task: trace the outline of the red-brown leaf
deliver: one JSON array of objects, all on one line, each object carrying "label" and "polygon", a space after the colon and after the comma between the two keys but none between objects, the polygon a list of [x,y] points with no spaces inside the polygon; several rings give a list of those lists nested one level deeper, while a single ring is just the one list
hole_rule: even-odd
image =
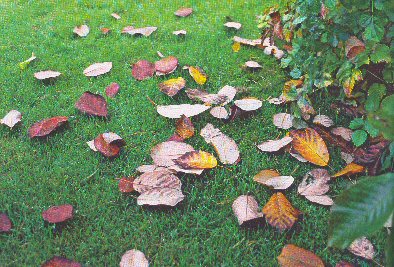
[{"label": "red-brown leaf", "polygon": [[124,177],[120,179],[118,185],[119,190],[123,193],[129,193],[134,191],[134,187],[133,184],[134,180],[135,179],[131,178]]},{"label": "red-brown leaf", "polygon": [[9,232],[11,229],[12,228],[12,224],[8,216],[4,213],[0,213],[0,232]]},{"label": "red-brown leaf", "polygon": [[75,107],[82,112],[87,114],[90,115],[96,116],[105,117],[108,115],[107,104],[106,100],[100,95],[92,93],[88,91],[87,91],[83,93],[83,94],[77,102],[76,101]]},{"label": "red-brown leaf", "polygon": [[56,116],[58,117],[54,117],[46,119],[45,119],[34,124],[28,130],[30,139],[31,138],[38,137],[42,137],[46,136],[63,125],[68,122],[68,117],[62,116]]},{"label": "red-brown leaf", "polygon": [[69,259],[57,256],[54,256],[41,265],[41,267],[81,267],[82,265],[80,263],[70,260]]},{"label": "red-brown leaf", "polygon": [[94,145],[98,151],[104,155],[105,157],[109,157],[110,158],[118,156],[120,151],[120,148],[125,145],[125,143],[121,137],[114,133],[108,133],[101,134],[95,139],[94,140]]},{"label": "red-brown leaf", "polygon": [[54,206],[53,206],[46,210],[42,212],[42,216],[44,220],[50,223],[60,223],[64,222],[73,218],[73,206],[68,204],[64,204],[66,205]]},{"label": "red-brown leaf", "polygon": [[176,57],[172,56],[168,56],[168,57],[163,58],[158,61],[155,62],[155,68],[158,73],[159,71],[159,74],[168,74],[172,72],[177,68],[178,64],[178,60]]},{"label": "red-brown leaf", "polygon": [[155,71],[155,64],[152,63],[146,60],[140,60],[132,66],[132,75],[135,79],[140,81],[151,77],[154,75]]},{"label": "red-brown leaf", "polygon": [[115,95],[119,92],[120,87],[118,83],[111,83],[108,87],[107,86],[105,91],[107,96],[112,98],[116,96]]}]

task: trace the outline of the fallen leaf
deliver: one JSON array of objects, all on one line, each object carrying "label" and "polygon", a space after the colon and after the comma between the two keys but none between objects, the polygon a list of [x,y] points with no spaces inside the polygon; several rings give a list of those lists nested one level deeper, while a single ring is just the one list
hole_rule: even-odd
[{"label": "fallen leaf", "polygon": [[243,45],[255,46],[260,45],[261,45],[262,41],[261,39],[252,40],[243,38],[236,36],[234,36],[233,39],[234,42],[237,42]]},{"label": "fallen leaf", "polygon": [[127,26],[123,28],[121,32],[123,35],[123,33],[127,33],[135,28],[132,26]]},{"label": "fallen leaf", "polygon": [[130,26],[123,28],[122,33],[126,33],[132,35],[142,35],[146,37],[150,36],[151,34],[157,30],[157,27],[152,27],[152,26],[140,28],[135,28],[131,26]]},{"label": "fallen leaf", "polygon": [[173,170],[170,170],[165,167],[160,167],[156,165],[152,164],[153,165],[142,165],[140,166],[135,170],[141,173],[143,173],[157,171],[167,170],[171,171]]},{"label": "fallen leaf", "polygon": [[266,152],[274,152],[278,151],[292,142],[292,138],[287,136],[281,139],[275,140],[271,140],[264,142],[257,146],[261,151]]},{"label": "fallen leaf", "polygon": [[94,141],[94,145],[97,150],[98,151],[106,157],[110,158],[118,156],[120,151],[121,147],[125,145],[125,143],[123,139],[118,135],[112,132],[107,132],[109,133],[105,133],[98,135]]},{"label": "fallen leaf", "polygon": [[275,37],[276,37],[282,40],[284,39],[283,32],[283,28],[281,20],[281,15],[279,11],[275,11],[275,12],[269,14],[271,18],[272,30],[272,36]]},{"label": "fallen leaf", "polygon": [[175,71],[178,65],[178,60],[176,57],[172,56],[168,56],[168,57],[163,58],[158,61],[155,62],[155,67],[157,76],[158,75],[163,75],[171,73]]},{"label": "fallen leaf", "polygon": [[333,200],[329,196],[325,195],[329,190],[328,182],[330,181],[330,177],[327,170],[323,169],[314,169],[306,174],[298,188],[298,194],[305,196],[309,200],[316,203],[329,206],[333,205]]},{"label": "fallen leaf", "polygon": [[103,74],[108,73],[112,68],[112,62],[104,62],[100,63],[95,63],[86,68],[83,72],[85,76],[90,77],[94,77],[99,76]]},{"label": "fallen leaf", "polygon": [[219,160],[224,164],[237,164],[240,160],[240,153],[237,145],[233,139],[222,133],[219,129],[214,127],[213,125],[208,123],[201,131],[200,134],[208,144],[212,144],[215,150],[219,157]]},{"label": "fallen leaf", "polygon": [[238,42],[234,42],[232,46],[233,53],[234,52],[236,53],[239,52],[241,48],[241,44]]},{"label": "fallen leaf", "polygon": [[112,83],[107,87],[106,88],[105,92],[108,97],[112,98],[116,96],[119,91],[120,87],[118,83]]},{"label": "fallen leaf", "polygon": [[287,229],[291,229],[294,224],[298,219],[301,212],[292,206],[285,196],[280,192],[273,194],[262,210],[265,216],[268,223],[272,226],[277,228],[281,231]]},{"label": "fallen leaf", "polygon": [[110,33],[111,31],[111,29],[104,27],[99,30],[103,33],[102,34],[106,35]]},{"label": "fallen leaf", "polygon": [[340,136],[345,140],[349,142],[351,141],[352,137],[353,131],[347,128],[341,127],[336,127],[338,128],[333,128],[331,131],[331,133],[337,136]]},{"label": "fallen leaf", "polygon": [[281,254],[278,257],[278,262],[281,267],[324,267],[324,263],[318,256],[311,252],[302,248],[296,246],[292,244],[288,244],[283,247]]},{"label": "fallen leaf", "polygon": [[338,262],[335,266],[336,267],[355,267],[354,265],[348,262],[344,261],[342,261]]},{"label": "fallen leaf", "polygon": [[8,216],[4,213],[0,213],[0,232],[10,232],[12,228],[12,224]]},{"label": "fallen leaf", "polygon": [[348,164],[352,163],[354,160],[354,159],[353,155],[350,154],[345,152],[341,152],[341,158]]},{"label": "fallen leaf", "polygon": [[155,64],[152,63],[146,60],[139,60],[139,61],[132,65],[132,76],[137,80],[141,81],[151,77],[153,77],[153,76],[155,72]]},{"label": "fallen leaf", "polygon": [[259,109],[262,105],[262,101],[259,100],[254,98],[245,98],[243,99],[234,101],[234,104],[242,110],[247,111],[253,111]]},{"label": "fallen leaf", "polygon": [[315,130],[311,128],[307,128],[305,129],[295,130],[291,131],[290,135],[293,139],[292,141],[292,145],[296,152],[300,154],[304,158],[310,162],[317,165],[322,166],[327,166],[329,159],[329,154],[325,142]]},{"label": "fallen leaf", "polygon": [[273,124],[277,127],[281,129],[288,129],[292,127],[294,118],[291,114],[285,113],[278,113],[273,116]]},{"label": "fallen leaf", "polygon": [[308,161],[292,149],[291,149],[289,153],[290,155],[296,159],[301,162],[308,162]]},{"label": "fallen leaf", "polygon": [[41,265],[41,267],[81,267],[83,266],[79,263],[69,259],[63,257],[55,256],[54,256]]},{"label": "fallen leaf", "polygon": [[62,116],[56,116],[58,117],[54,117],[42,120],[34,124],[30,127],[28,131],[29,135],[30,138],[39,137],[43,137],[48,135],[68,122],[68,117]]},{"label": "fallen leaf", "polygon": [[120,15],[119,15],[116,13],[112,13],[111,16],[117,20],[121,19]]},{"label": "fallen leaf", "polygon": [[193,136],[194,134],[194,126],[192,122],[189,118],[184,115],[183,115],[177,120],[176,125],[176,132],[179,136],[185,140]]},{"label": "fallen leaf", "polygon": [[190,145],[183,142],[169,141],[167,141],[159,144],[152,148],[151,152],[151,156],[155,165],[169,167],[175,164],[174,160],[189,152],[195,151],[194,150],[194,148]]},{"label": "fallen leaf", "polygon": [[332,119],[325,115],[316,115],[313,120],[314,125],[315,124],[318,124],[328,128],[334,125],[334,121],[333,123]]},{"label": "fallen leaf", "polygon": [[29,64],[36,59],[36,57],[34,53],[32,53],[31,57],[28,59],[24,61],[19,63],[19,68],[22,70],[26,69]]},{"label": "fallen leaf", "polygon": [[146,205],[155,206],[159,205],[174,206],[176,205],[184,199],[184,197],[183,193],[179,190],[172,189],[168,188],[160,189],[162,188],[157,188],[147,191],[146,191],[137,198],[137,204],[140,205]]},{"label": "fallen leaf", "polygon": [[258,220],[262,219],[264,215],[260,212],[258,212],[259,208],[257,202],[253,196],[241,195],[233,202],[232,207],[234,213],[237,219],[240,226],[244,225],[245,223],[249,223]]},{"label": "fallen leaf", "polygon": [[383,152],[388,146],[390,144],[388,140],[384,140],[379,142],[371,144],[371,145],[365,148],[361,149],[357,149],[354,153],[354,162],[358,164],[369,165],[367,164],[372,164],[379,160]]},{"label": "fallen leaf", "polygon": [[365,237],[361,237],[352,242],[348,249],[350,252],[357,256],[359,256],[366,259],[371,260],[374,258],[374,254],[375,254],[374,248],[371,242]]},{"label": "fallen leaf", "polygon": [[191,99],[196,99],[200,100],[206,104],[209,105],[215,105],[224,104],[227,100],[227,96],[223,95],[215,94],[209,94],[208,92],[197,89],[187,89],[186,92],[187,96]]},{"label": "fallen leaf", "polygon": [[193,10],[192,8],[182,7],[181,8],[177,10],[174,14],[177,16],[182,17],[186,17],[192,14]]},{"label": "fallen leaf", "polygon": [[61,223],[72,219],[73,217],[73,206],[68,204],[64,204],[64,205],[57,206],[53,206],[46,210],[42,212],[42,216],[44,220],[50,223]]},{"label": "fallen leaf", "polygon": [[233,28],[237,30],[239,30],[242,26],[242,24],[238,22],[228,22],[223,25],[228,28]]},{"label": "fallen leaf", "polygon": [[56,71],[48,70],[46,71],[42,71],[34,73],[34,77],[39,80],[44,80],[49,79],[56,78],[61,75],[61,73]]},{"label": "fallen leaf", "polygon": [[79,25],[81,26],[76,26],[73,31],[76,34],[81,37],[86,37],[89,33],[90,30],[88,26],[86,25]]},{"label": "fallen leaf", "polygon": [[359,173],[364,172],[365,168],[364,166],[359,165],[355,163],[350,163],[343,169],[338,172],[331,177],[338,177],[346,175],[348,176]]},{"label": "fallen leaf", "polygon": [[191,117],[195,116],[209,109],[211,107],[207,106],[198,104],[193,105],[187,104],[183,104],[179,105],[172,105],[162,106],[158,105],[157,108],[157,112],[162,116],[169,118],[179,118],[183,115],[184,115],[190,118]]},{"label": "fallen leaf", "polygon": [[215,157],[211,154],[207,152],[201,151],[192,151],[186,153],[180,157],[174,160],[174,162],[182,168],[185,169],[209,169],[213,168],[217,166],[217,161]]},{"label": "fallen leaf", "polygon": [[173,31],[173,34],[179,36],[184,36],[188,33],[187,32],[186,30],[176,30],[178,31]]},{"label": "fallen leaf", "polygon": [[120,264],[120,267],[148,267],[149,265],[149,263],[145,256],[141,251],[132,249],[134,250],[125,251],[127,252],[122,256]]},{"label": "fallen leaf", "polygon": [[237,89],[231,86],[227,85],[226,85],[220,89],[217,94],[221,96],[226,96],[227,98],[227,100],[222,104],[225,105],[231,102],[234,98],[237,92]]},{"label": "fallen leaf", "polygon": [[229,116],[229,114],[225,107],[220,106],[216,106],[218,107],[214,107],[210,110],[210,114],[214,117],[220,119],[227,119]]},{"label": "fallen leaf", "polygon": [[283,190],[288,188],[293,184],[294,180],[295,179],[291,176],[282,176],[277,172],[274,170],[263,170],[254,176],[253,180],[259,183],[269,187],[276,190]]},{"label": "fallen leaf", "polygon": [[345,140],[340,136],[334,135],[327,129],[324,127],[319,126],[314,124],[313,128],[325,141],[326,142],[338,147],[344,152],[351,154],[353,154],[353,152],[355,148],[352,143]]},{"label": "fallen leaf", "polygon": [[133,181],[133,189],[140,193],[143,193],[150,190],[155,189],[163,189],[167,188],[168,189],[181,190],[181,186],[182,186],[181,182],[177,176],[173,174],[171,170],[165,169],[160,170],[156,170],[151,172],[146,172],[144,173]]},{"label": "fallen leaf", "polygon": [[262,67],[258,62],[254,61],[249,61],[245,62],[244,66],[252,69],[262,68]]},{"label": "fallen leaf", "polygon": [[173,141],[180,142],[184,142],[184,139],[176,133],[175,133],[166,141]]},{"label": "fallen leaf", "polygon": [[172,97],[175,95],[186,86],[186,81],[184,78],[180,77],[176,78],[170,79],[159,84],[159,87],[160,91],[171,97]]},{"label": "fallen leaf", "polygon": [[11,128],[13,128],[16,124],[20,122],[22,118],[22,114],[18,111],[16,110],[12,110],[6,114],[4,118],[0,120],[0,124],[3,124]]},{"label": "fallen leaf", "polygon": [[118,187],[120,192],[125,193],[129,193],[134,191],[133,182],[134,184],[134,179],[132,178],[123,177],[119,180]]},{"label": "fallen leaf", "polygon": [[356,37],[355,36],[351,36],[346,42],[345,49],[346,55],[348,59],[352,59],[358,55],[359,54],[365,51],[365,44]]},{"label": "fallen leaf", "polygon": [[190,74],[197,84],[201,85],[205,84],[207,80],[207,76],[203,69],[196,67],[190,66],[188,69]]},{"label": "fallen leaf", "polygon": [[76,108],[83,113],[90,115],[102,117],[107,117],[108,113],[106,100],[101,95],[92,93],[88,91],[87,91],[82,94],[82,95],[77,102],[76,101],[75,108]]}]

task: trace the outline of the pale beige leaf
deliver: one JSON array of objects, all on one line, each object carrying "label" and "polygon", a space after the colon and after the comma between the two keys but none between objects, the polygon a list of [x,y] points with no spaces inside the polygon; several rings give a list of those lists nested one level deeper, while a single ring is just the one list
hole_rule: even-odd
[{"label": "pale beige leaf", "polygon": [[137,204],[140,205],[146,205],[155,206],[159,205],[174,206],[180,202],[184,199],[184,195],[183,194],[180,190],[168,188],[155,188],[157,189],[153,189],[146,191],[144,191],[137,199]]},{"label": "pale beige leaf", "polygon": [[126,33],[132,35],[142,35],[147,37],[151,35],[151,34],[157,30],[157,27],[148,26],[148,27],[139,28],[135,28],[131,26],[123,28],[122,33]]},{"label": "pale beige leaf", "polygon": [[76,34],[81,37],[86,37],[89,33],[90,30],[88,26],[86,25],[79,25],[81,26],[76,26],[73,31]]},{"label": "pale beige leaf", "polygon": [[233,28],[237,30],[239,30],[242,26],[242,24],[238,22],[228,22],[223,25],[228,28]]},{"label": "pale beige leaf", "polygon": [[288,136],[286,136],[281,139],[275,140],[269,140],[258,145],[258,147],[261,151],[266,152],[274,152],[278,151],[282,148],[288,145],[292,140],[292,138]]},{"label": "pale beige leaf", "polygon": [[164,169],[158,171],[146,172],[141,175],[133,181],[133,187],[137,192],[142,193],[149,190],[156,189],[162,189],[167,188],[172,189],[181,190],[181,182],[178,177],[173,174],[171,170]]},{"label": "pale beige leaf", "polygon": [[327,206],[331,206],[335,203],[334,202],[330,196],[324,195],[310,196],[309,195],[305,196],[305,198],[312,202],[323,205]]},{"label": "pale beige leaf", "polygon": [[220,119],[227,119],[229,115],[229,114],[225,107],[219,106],[215,107],[214,107],[210,110],[210,114],[214,117]]},{"label": "pale beige leaf", "polygon": [[264,177],[261,173],[261,172],[255,176],[254,179],[257,182],[276,190],[284,190],[288,188],[292,185],[294,181],[294,177],[290,176],[280,176],[280,175],[272,177],[269,178],[268,176]]},{"label": "pale beige leaf", "polygon": [[112,13],[111,16],[117,20],[121,19],[120,15],[119,15],[116,13]]},{"label": "pale beige leaf", "polygon": [[286,113],[278,113],[273,116],[273,124],[277,127],[281,129],[288,129],[292,127],[293,125],[293,121],[294,117],[290,114]]},{"label": "pale beige leaf", "polygon": [[371,242],[365,237],[362,237],[357,239],[349,246],[348,250],[355,255],[366,259],[371,260],[374,258],[375,251],[373,246]]},{"label": "pale beige leaf", "polygon": [[86,68],[83,72],[85,76],[89,77],[93,77],[98,76],[104,74],[108,72],[112,69],[112,62],[104,62],[100,63],[95,63]]},{"label": "pale beige leaf", "polygon": [[173,34],[179,36],[184,36],[188,33],[187,32],[186,30],[176,30],[178,31],[173,31]]},{"label": "pale beige leaf", "polygon": [[61,75],[61,73],[56,71],[48,70],[46,71],[42,71],[34,73],[34,77],[39,80],[43,80],[53,78],[55,78]]},{"label": "pale beige leaf", "polygon": [[258,204],[254,197],[245,195],[241,195],[233,202],[232,207],[234,213],[238,221],[239,225],[243,225],[245,223],[260,219],[263,217],[263,213],[262,213],[258,211],[259,209]]},{"label": "pale beige leaf", "polygon": [[353,131],[350,129],[342,127],[336,127],[338,128],[333,128],[331,131],[334,135],[339,136],[340,136],[345,140],[350,142],[352,139],[352,137]]},{"label": "pale beige leaf", "polygon": [[149,265],[148,261],[145,256],[141,251],[132,249],[134,250],[125,251],[127,252],[122,256],[120,264],[120,267],[148,267]]},{"label": "pale beige leaf", "polygon": [[18,111],[16,110],[12,110],[6,114],[4,118],[0,120],[0,123],[5,125],[11,128],[13,128],[16,124],[20,122],[22,118],[22,114]]},{"label": "pale beige leaf", "polygon": [[350,154],[345,152],[341,152],[341,158],[348,164],[352,163],[354,160],[354,159],[353,155]]},{"label": "pale beige leaf", "polygon": [[158,105],[157,108],[157,112],[161,115],[168,118],[179,118],[183,115],[184,115],[190,118],[191,117],[195,116],[209,109],[210,107],[205,105],[195,104],[196,105],[185,104],[182,104],[178,105],[174,105],[162,106]]},{"label": "pale beige leaf", "polygon": [[151,165],[142,165],[136,168],[136,171],[142,173],[146,173],[155,171],[159,171],[168,170],[173,173],[175,172],[166,168],[168,167],[161,167],[153,164]]},{"label": "pale beige leaf", "polygon": [[192,14],[193,10],[194,9],[186,7],[182,7],[178,9],[174,14],[177,16],[182,17],[186,17]]},{"label": "pale beige leaf", "polygon": [[259,100],[254,98],[245,98],[243,99],[234,101],[234,104],[241,109],[245,111],[253,111],[258,109],[261,108],[262,104],[262,101]]},{"label": "pale beige leaf", "polygon": [[234,42],[236,42],[240,43],[244,45],[254,46],[259,45],[263,42],[262,41],[261,39],[252,40],[239,37],[238,36],[234,36],[233,39]]},{"label": "pale beige leaf", "polygon": [[159,144],[152,148],[151,152],[151,156],[153,160],[155,165],[160,166],[168,167],[174,165],[176,163],[172,160],[174,160],[180,157],[188,152],[194,151],[194,148],[190,145],[183,142],[169,141],[167,141]]},{"label": "pale beige leaf", "polygon": [[227,97],[227,100],[221,105],[225,105],[227,104],[233,100],[237,92],[237,89],[231,86],[227,85],[224,86],[224,87],[219,90],[217,94],[219,95],[223,95]]},{"label": "pale beige leaf", "polygon": [[93,140],[86,142],[90,149],[96,152],[98,151],[95,145],[94,144],[94,138]]},{"label": "pale beige leaf", "polygon": [[261,68],[262,67],[258,62],[254,61],[249,61],[245,62],[244,66],[250,68],[255,69],[257,68]]},{"label": "pale beige leaf", "polygon": [[332,119],[325,115],[316,115],[313,120],[313,123],[316,124],[321,125],[328,128],[334,125],[334,123]]},{"label": "pale beige leaf", "polygon": [[298,193],[304,196],[311,196],[322,195],[328,192],[329,191],[329,187],[328,183],[330,180],[330,176],[327,170],[323,169],[314,169],[306,174],[298,188]]},{"label": "pale beige leaf", "polygon": [[215,94],[211,94],[205,91],[204,91],[197,89],[187,89],[186,92],[187,95],[190,99],[197,100],[195,99],[200,100],[206,104],[209,105],[217,105],[225,103],[227,100],[227,96],[223,95]]}]

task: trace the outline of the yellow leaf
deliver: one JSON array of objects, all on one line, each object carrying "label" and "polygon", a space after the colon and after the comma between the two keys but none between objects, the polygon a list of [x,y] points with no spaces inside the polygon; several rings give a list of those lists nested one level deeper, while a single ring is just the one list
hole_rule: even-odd
[{"label": "yellow leaf", "polygon": [[171,97],[177,94],[180,90],[184,88],[186,84],[186,82],[183,77],[179,77],[177,78],[173,78],[163,82],[159,84],[159,90]]},{"label": "yellow leaf", "polygon": [[291,137],[293,138],[292,143],[293,149],[297,151],[301,156],[310,162],[317,165],[322,166],[327,166],[329,159],[329,153],[326,145],[324,141],[321,137],[315,130],[310,128],[305,128],[307,129],[295,130],[291,132]]},{"label": "yellow leaf", "polygon": [[232,48],[235,53],[239,52],[241,48],[241,44],[238,42],[234,42],[234,45],[233,43]]},{"label": "yellow leaf", "polygon": [[363,79],[362,74],[360,70],[354,70],[353,69],[352,74],[348,79],[346,79],[343,85],[346,96],[349,97],[352,95],[352,92],[357,81],[361,81]]},{"label": "yellow leaf", "polygon": [[302,248],[296,246],[292,244],[289,244],[284,246],[281,253],[278,257],[278,262],[281,267],[324,267],[324,263],[318,256],[311,252]]},{"label": "yellow leaf", "polygon": [[197,67],[190,66],[189,69],[189,73],[193,78],[196,82],[197,83],[201,85],[205,84],[207,80],[207,76],[203,70],[201,68]]},{"label": "yellow leaf", "polygon": [[213,168],[217,166],[217,161],[215,157],[211,154],[207,152],[201,151],[193,151],[187,153],[175,160],[176,163],[181,167],[185,169],[208,169]]},{"label": "yellow leaf", "polygon": [[332,176],[333,177],[339,177],[345,175],[351,175],[363,172],[365,169],[365,167],[352,162],[353,163],[348,164],[345,168],[341,170]]}]

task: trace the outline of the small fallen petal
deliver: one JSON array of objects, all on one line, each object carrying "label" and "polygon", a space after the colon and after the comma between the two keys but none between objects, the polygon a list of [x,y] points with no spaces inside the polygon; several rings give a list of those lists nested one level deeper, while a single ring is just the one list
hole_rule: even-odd
[{"label": "small fallen petal", "polygon": [[22,114],[18,111],[16,110],[12,110],[6,114],[4,118],[0,120],[0,123],[5,125],[11,128],[13,128],[16,124],[20,122],[22,118]]}]

